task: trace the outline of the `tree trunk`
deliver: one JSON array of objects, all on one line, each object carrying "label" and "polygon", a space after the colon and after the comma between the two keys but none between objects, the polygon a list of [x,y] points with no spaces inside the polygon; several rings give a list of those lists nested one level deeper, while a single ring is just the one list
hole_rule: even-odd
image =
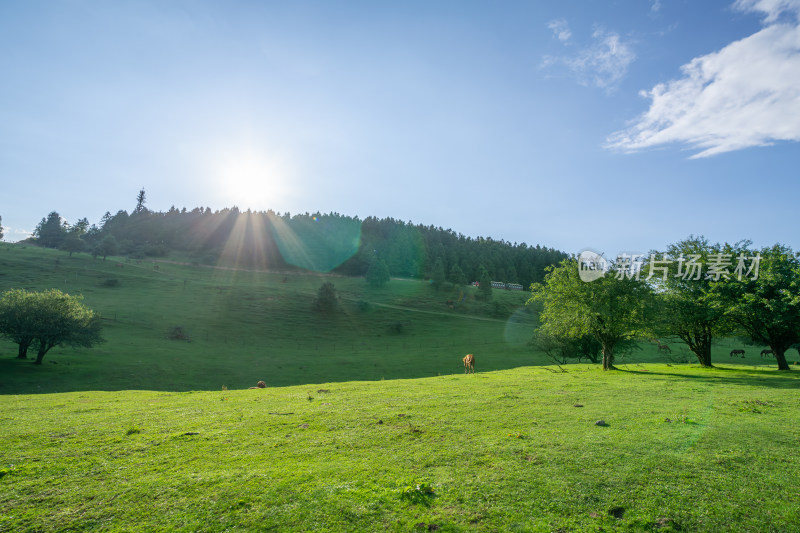
[{"label": "tree trunk", "polygon": [[703,343],[699,345],[696,353],[699,362],[701,366],[710,368],[714,367],[711,361],[711,346],[710,342],[708,343]]},{"label": "tree trunk", "polygon": [[17,358],[20,359],[27,359],[27,351],[29,344],[30,343],[20,342],[19,345]]},{"label": "tree trunk", "polygon": [[37,357],[34,364],[40,365],[45,355],[49,350],[52,346],[48,343],[41,341],[39,347]]},{"label": "tree trunk", "polygon": [[603,347],[602,351],[603,355],[603,370],[616,370],[616,367],[613,366],[614,357],[613,352],[613,348],[609,347]]},{"label": "tree trunk", "polygon": [[785,350],[777,350],[773,348],[773,353],[775,357],[778,364],[778,370],[784,370],[789,371],[791,369],[785,357]]},{"label": "tree trunk", "polygon": [[694,328],[683,328],[678,334],[682,341],[685,342],[690,349],[696,356],[701,366],[710,368],[714,367],[711,361],[711,347],[712,341],[711,326],[707,325],[703,326],[698,325]]}]

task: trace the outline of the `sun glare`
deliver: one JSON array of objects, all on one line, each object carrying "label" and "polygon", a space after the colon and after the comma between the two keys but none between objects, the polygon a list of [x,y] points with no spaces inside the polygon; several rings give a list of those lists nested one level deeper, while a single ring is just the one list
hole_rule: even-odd
[{"label": "sun glare", "polygon": [[235,205],[242,210],[250,209],[257,210],[267,209],[280,205],[280,199],[284,196],[287,179],[286,165],[279,157],[266,155],[251,149],[226,154],[218,168],[217,179],[218,185],[221,195],[229,206]]}]

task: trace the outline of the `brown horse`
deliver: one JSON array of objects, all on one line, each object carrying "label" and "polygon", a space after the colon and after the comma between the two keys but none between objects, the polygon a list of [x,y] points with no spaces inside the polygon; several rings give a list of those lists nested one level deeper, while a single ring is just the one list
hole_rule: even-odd
[{"label": "brown horse", "polygon": [[745,357],[745,351],[742,349],[735,349],[730,352],[730,357],[734,357],[736,355],[741,355],[741,359]]},{"label": "brown horse", "polygon": [[475,359],[473,354],[467,354],[463,359],[465,369],[465,373],[475,373],[474,364]]},{"label": "brown horse", "polygon": [[760,354],[762,358],[766,356],[767,355],[773,356],[774,358],[774,354],[773,350],[769,349],[765,349],[761,351]]}]

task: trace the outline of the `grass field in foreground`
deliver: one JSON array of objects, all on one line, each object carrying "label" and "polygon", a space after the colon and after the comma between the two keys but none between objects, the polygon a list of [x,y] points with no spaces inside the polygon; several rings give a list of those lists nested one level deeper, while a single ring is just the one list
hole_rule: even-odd
[{"label": "grass field in foreground", "polygon": [[[773,531],[800,531],[800,420],[797,373],[729,367],[715,369],[651,364],[623,366],[620,372],[606,372],[583,365],[556,374],[553,368],[531,367],[496,372],[377,382],[344,382],[252,390],[201,392],[88,392],[0,396],[0,510],[0,531],[381,531]],[[608,427],[594,425],[601,418]]]}]

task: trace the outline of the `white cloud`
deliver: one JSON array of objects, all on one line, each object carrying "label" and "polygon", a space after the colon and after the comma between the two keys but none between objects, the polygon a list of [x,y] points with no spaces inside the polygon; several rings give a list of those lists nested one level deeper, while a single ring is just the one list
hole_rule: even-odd
[{"label": "white cloud", "polygon": [[554,34],[560,41],[565,42],[569,40],[572,34],[569,28],[568,24],[566,20],[562,18],[553,20],[548,23],[548,28],[552,30]]},{"label": "white cloud", "polygon": [[[655,87],[642,94],[652,100],[649,110],[635,120],[629,128],[611,135],[607,140],[606,147],[630,151],[673,143],[683,143],[702,150],[692,158],[704,157],[748,147],[769,145],[777,141],[800,141],[800,27],[796,20],[791,24],[775,23],[748,37],[730,44],[717,52],[696,58],[682,67],[683,77]],[[765,21],[775,20],[789,7],[800,11],[800,0],[738,0],[734,7],[765,13]]]},{"label": "white cloud", "polygon": [[627,74],[628,66],[635,60],[636,56],[630,44],[623,41],[617,33],[598,28],[592,35],[594,42],[589,46],[579,51],[576,55],[567,57],[557,57],[547,56],[543,58],[542,67],[551,67],[557,64],[563,64],[576,76],[581,84],[590,85],[609,90],[613,89],[622,78]]},{"label": "white cloud", "polygon": [[771,23],[777,21],[781,14],[786,13],[797,15],[800,14],[800,0],[736,0],[733,6],[735,9],[746,12],[760,12],[765,14],[765,23]]},{"label": "white cloud", "polygon": [[14,228],[7,226],[3,226],[4,238],[7,242],[15,242],[29,238],[32,234],[32,231],[18,228]]},{"label": "white cloud", "polygon": [[618,83],[625,75],[630,64],[636,57],[630,46],[621,40],[619,35],[613,32],[607,32],[601,28],[592,33],[595,40],[593,45],[581,51],[577,57],[567,60],[567,65],[584,80],[589,79],[592,84],[600,88],[610,88]]},{"label": "white cloud", "polygon": [[656,13],[660,11],[661,7],[661,1],[659,0],[653,0],[651,3],[651,11],[652,13]]}]

